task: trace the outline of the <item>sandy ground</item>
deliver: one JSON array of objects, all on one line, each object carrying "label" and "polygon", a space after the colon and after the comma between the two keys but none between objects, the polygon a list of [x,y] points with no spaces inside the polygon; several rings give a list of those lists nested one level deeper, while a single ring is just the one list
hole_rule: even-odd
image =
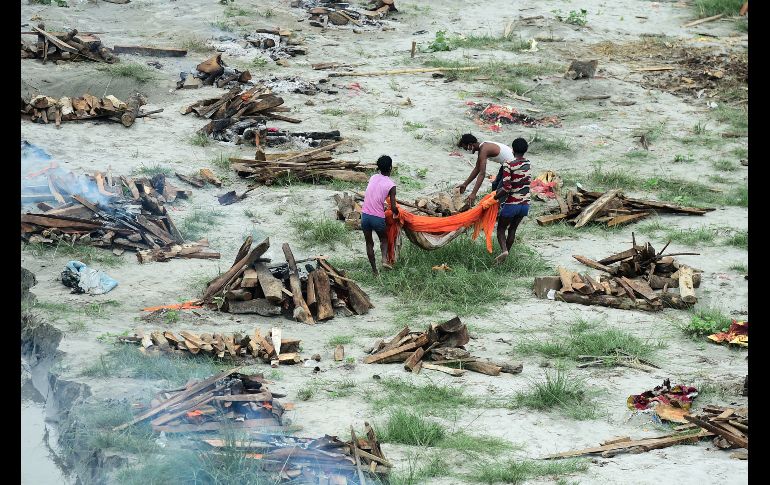
[{"label": "sandy ground", "polygon": [[[568,140],[577,149],[569,154],[531,155],[533,170],[590,171],[595,160],[606,160],[605,168],[622,168],[640,176],[667,176],[707,182],[715,152],[707,147],[678,147],[674,137],[686,135],[701,120],[714,130],[722,128],[711,116],[705,100],[686,99],[640,87],[631,66],[599,57],[602,77],[586,81],[568,81],[557,75],[542,77],[542,91],[567,103],[557,109],[504,100],[517,108],[532,107],[564,117],[563,128],[527,128],[506,124],[500,133],[483,132],[466,113],[465,101],[490,101],[473,93],[486,89],[483,81],[446,83],[428,75],[331,78],[340,94],[282,95],[303,122],[296,127],[277,121],[274,126],[299,130],[339,129],[348,141],[345,158],[370,162],[386,152],[401,167],[428,169],[425,189],[405,193],[404,199],[466,178],[472,157],[449,157],[458,134],[469,131],[501,143],[538,133]],[[71,1],[69,9],[22,4],[22,24],[38,15],[50,30],[62,27],[101,31],[104,44],[176,46],[185,38],[215,39],[234,35],[211,25],[218,20],[243,23],[242,28],[281,26],[297,30],[305,37],[309,54],[289,59],[290,67],[250,68],[254,76],[284,75],[317,81],[326,75],[310,69],[310,63],[332,61],[362,62],[361,71],[418,66],[429,54],[408,58],[412,38],[425,47],[438,29],[452,34],[500,34],[509,20],[540,15],[546,18],[533,25],[513,24],[524,40],[542,34],[565,39],[561,42],[540,42],[535,53],[463,49],[437,54],[441,58],[565,64],[599,41],[629,42],[644,34],[663,34],[718,48],[729,45],[722,39],[740,35],[730,21],[707,23],[696,29],[682,29],[680,25],[694,18],[693,8],[681,2],[616,1],[538,2],[525,9],[517,3],[497,1],[397,3],[402,11],[386,23],[394,30],[354,33],[350,27],[322,31],[303,22],[304,11],[288,8],[289,1],[238,1],[236,6],[275,15],[225,18],[222,5],[212,0],[170,1],[133,1],[127,5]],[[491,315],[463,319],[480,331],[468,348],[475,355],[494,357],[512,353],[509,344],[562,331],[579,316],[641,337],[665,340],[668,346],[656,355],[661,369],[651,374],[629,368],[576,370],[600,391],[601,419],[578,422],[553,413],[498,409],[470,409],[457,424],[479,434],[498,436],[524,447],[516,456],[532,457],[594,444],[615,436],[643,437],[659,434],[647,416],[633,416],[624,405],[628,395],[652,388],[668,377],[677,382],[712,381],[737,386],[747,372],[747,353],[688,339],[676,326],[689,318],[685,312],[641,313],[544,301],[519,288],[510,303],[495,309]],[[115,291],[100,297],[73,295],[57,279],[67,259],[22,252],[22,265],[35,273],[39,284],[32,289],[41,301],[82,305],[91,301],[116,300],[122,305],[109,309],[109,317],[85,321],[85,330],[68,333],[61,343],[63,374],[91,384],[96,397],[126,397],[149,384],[136,381],[117,388],[75,375],[109,346],[96,340],[99,335],[134,329],[142,307],[195,298],[206,278],[228,269],[246,233],[273,241],[267,256],[281,261],[280,243],[290,242],[298,259],[319,252],[302,249],[287,220],[296,214],[312,213],[327,217],[333,215],[332,189],[306,186],[288,188],[262,188],[243,202],[223,208],[216,200],[219,189],[194,189],[191,201],[175,204],[170,213],[180,222],[194,209],[206,208],[221,214],[219,224],[207,234],[213,248],[223,253],[221,261],[185,260],[139,265],[132,254],[124,254],[125,265],[107,271],[120,282]],[[381,418],[359,394],[374,386],[372,375],[400,377],[420,384],[431,381],[465,387],[471,395],[509,395],[544,375],[543,358],[514,356],[525,363],[522,375],[491,377],[471,372],[458,379],[427,372],[414,376],[405,374],[399,365],[370,366],[359,363],[374,333],[392,328],[393,299],[374,293],[375,308],[369,315],[307,326],[285,320],[204,312],[195,329],[227,333],[281,325],[284,335],[303,339],[303,355],[321,354],[323,372],[316,378],[303,366],[283,368],[275,387],[289,393],[297,409],[288,414],[307,436],[343,433],[350,424]],[[139,120],[129,129],[109,123],[66,123],[61,128],[21,122],[22,137],[46,149],[63,166],[75,172],[110,169],[124,175],[139,167],[161,165],[186,173],[208,165],[215,156],[250,155],[253,149],[214,142],[206,147],[193,146],[187,140],[204,122],[178,111],[195,100],[220,95],[217,88],[173,91],[178,72],[191,69],[208,54],[192,52],[182,59],[162,59],[156,80],[138,87],[149,95],[149,109],[164,108],[163,114]],[[569,478],[582,483],[660,483],[675,477],[681,483],[741,483],[747,481],[747,462],[732,459],[706,440],[695,446],[681,446],[634,455],[595,459],[587,472]],[[671,251],[697,250],[702,256],[682,256],[680,260],[705,271],[698,297],[704,306],[715,306],[736,317],[747,318],[748,282],[729,266],[747,263],[747,251],[725,246],[686,247],[672,243]],[[124,98],[137,86],[127,80],[113,79],[90,64],[43,65],[26,59],[21,64],[24,89],[56,96],[108,93]],[[535,222],[530,217],[523,224],[524,240],[555,266],[584,270],[570,255],[583,254],[597,259],[630,246],[630,231],[541,240],[527,235]],[[678,228],[710,226],[747,230],[747,208],[722,207],[704,217],[663,217],[662,223]],[[352,397],[331,400],[322,392],[306,403],[292,398],[312,379],[337,380],[353,379],[360,384]],[[623,161],[622,154],[639,147],[632,136],[642,126],[665,121],[667,133],[651,147],[653,157],[642,163]],[[345,351],[359,362],[352,371],[333,364],[327,342],[333,335],[357,335]],[[554,21],[552,10],[588,9],[589,26],[581,28]],[[603,101],[573,102],[576,95],[608,94],[637,101],[634,106],[616,106]],[[385,454],[402,467],[416,450],[404,446],[384,445]],[[746,139],[725,139],[716,156],[728,159],[733,148],[746,146]],[[364,257],[363,238],[358,233],[352,249],[340,248],[336,254]],[[425,123],[422,140],[401,129],[405,121]],[[675,152],[693,154],[694,164],[670,164]],[[747,167],[725,175],[741,183],[749,177]],[[235,65],[247,66],[257,50],[242,58],[224,57]],[[247,186],[232,173],[226,183],[240,192]],[[733,390],[720,404],[747,402]],[[344,117],[323,114],[325,107],[348,110]],[[398,107],[399,118],[381,115],[387,107]],[[171,331],[190,328],[190,319],[170,326]],[[66,319],[53,316],[53,323],[67,330]],[[146,62],[149,58],[122,56],[123,61]],[[437,484],[461,483],[453,478],[426,482]],[[719,38],[696,37],[693,32],[707,32]],[[428,317],[412,325],[417,329],[432,321]],[[345,88],[356,81],[362,91]],[[590,117],[568,114],[600,112]],[[368,130],[359,129],[366,118]]]}]

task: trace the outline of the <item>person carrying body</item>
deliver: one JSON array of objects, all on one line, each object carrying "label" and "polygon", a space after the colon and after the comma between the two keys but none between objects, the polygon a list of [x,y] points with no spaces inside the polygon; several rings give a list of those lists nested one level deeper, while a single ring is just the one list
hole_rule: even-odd
[{"label": "person carrying body", "polygon": [[495,263],[502,263],[507,257],[515,239],[517,229],[522,219],[528,215],[530,196],[530,162],[524,156],[528,149],[528,144],[524,138],[516,138],[512,144],[513,160],[504,165],[501,183],[501,187],[497,188],[496,198],[501,201],[501,208],[498,216],[497,231],[498,242],[501,248],[501,254],[495,259]]},{"label": "person carrying body", "polygon": [[382,264],[384,268],[391,269],[387,256],[387,243],[385,213],[385,199],[390,196],[390,207],[393,213],[394,217],[398,216],[398,208],[396,204],[396,185],[389,176],[392,169],[392,159],[388,156],[383,155],[377,160],[378,174],[374,174],[369,180],[365,193],[362,211],[361,227],[364,233],[366,244],[366,252],[374,274],[379,274],[376,264],[374,252],[373,231],[378,235],[382,257]]},{"label": "person carrying body", "polygon": [[[478,152],[477,160],[475,165],[468,178],[461,184],[456,187],[463,193],[474,178],[476,179],[475,185],[466,199],[467,206],[472,207],[475,203],[477,194],[483,182],[486,171],[487,160],[491,160],[501,165],[496,182],[498,181],[506,164],[515,158],[510,146],[491,141],[486,141],[479,143],[476,137],[469,133],[461,136],[457,146],[472,153]],[[493,190],[498,189],[497,185],[493,183]]]}]

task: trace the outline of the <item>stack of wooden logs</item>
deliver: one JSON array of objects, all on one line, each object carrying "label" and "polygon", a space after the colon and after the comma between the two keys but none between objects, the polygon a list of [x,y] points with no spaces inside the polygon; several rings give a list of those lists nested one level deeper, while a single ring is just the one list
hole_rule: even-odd
[{"label": "stack of wooden logs", "polygon": [[212,137],[219,140],[235,142],[239,144],[246,140],[256,139],[255,144],[259,144],[259,137],[260,125],[264,125],[269,120],[277,120],[295,123],[302,121],[278,114],[275,111],[289,111],[281,106],[285,102],[282,98],[273,94],[267,89],[257,86],[242,92],[240,87],[236,86],[220,97],[201,100],[185,108],[181,113],[186,114],[193,112],[200,117],[212,120],[199,130],[200,134]]},{"label": "stack of wooden logs", "polygon": [[227,429],[258,429],[265,432],[283,432],[282,417],[285,408],[275,398],[283,395],[271,393],[266,385],[266,381],[261,374],[251,375],[239,374],[236,368],[209,377],[203,380],[172,391],[161,392],[152,402],[152,407],[127,423],[114,427],[113,431],[119,431],[151,418],[152,431],[170,433],[211,432]]},{"label": "stack of wooden logs", "polygon": [[[573,272],[560,267],[558,276],[535,278],[534,291],[539,298],[547,298],[570,303],[607,306],[612,308],[657,311],[666,307],[671,308],[685,309],[694,305],[697,301],[694,288],[699,287],[701,280],[700,270],[696,270],[686,265],[678,263],[672,256],[677,255],[695,255],[699,253],[674,253],[667,255],[663,254],[668,244],[660,252],[656,252],[650,243],[643,245],[636,245],[635,237],[632,233],[632,248],[597,261],[578,255],[572,256],[583,264],[597,270],[604,272],[597,280],[590,276]],[[668,293],[668,288],[679,288],[679,294]]]},{"label": "stack of wooden logs", "polygon": [[322,258],[317,256],[300,262],[314,261],[316,265],[306,264],[301,274],[289,245],[285,242],[282,247],[287,263],[267,266],[267,260],[261,257],[269,247],[269,238],[252,248],[252,239],[250,235],[242,245],[236,257],[236,263],[225,273],[208,284],[202,299],[209,304],[218,298],[220,310],[232,313],[254,313],[265,316],[278,315],[285,312],[296,320],[309,324],[333,318],[337,312],[346,315],[365,314],[373,307],[367,294],[353,281]]},{"label": "stack of wooden logs", "polygon": [[[276,475],[274,483],[333,484],[344,485],[350,484],[387,483],[387,475],[393,466],[384,456],[380,444],[372,427],[365,421],[364,426],[364,436],[357,435],[351,425],[351,441],[344,442],[333,436],[327,435],[319,439],[301,438],[286,435],[268,434],[260,432],[252,432],[248,441],[244,440],[231,442],[220,439],[203,439],[202,441],[214,448],[234,447],[248,453],[250,458],[259,460],[264,470]],[[288,403],[284,409],[290,409]],[[374,475],[369,479],[364,477]]]},{"label": "stack of wooden logs", "polygon": [[271,59],[276,60],[288,57],[293,57],[297,55],[306,55],[306,48],[298,46],[303,42],[300,38],[294,36],[292,31],[287,29],[271,28],[258,28],[253,35],[248,35],[245,40],[253,46],[261,49],[265,51]]},{"label": "stack of wooden logs", "polygon": [[313,26],[326,28],[329,23],[338,26],[346,25],[349,23],[359,26],[366,25],[378,25],[377,19],[381,18],[389,12],[397,12],[395,5],[395,0],[374,0],[372,7],[365,9],[351,9],[349,3],[341,3],[333,0],[307,1],[298,0],[292,3],[292,6],[307,8],[310,15],[309,24]]},{"label": "stack of wooden logs", "polygon": [[47,32],[43,23],[31,28],[32,32],[22,32],[22,34],[37,36],[37,42],[33,44],[21,40],[21,58],[33,58],[42,59],[44,64],[49,60],[57,62],[87,60],[98,62],[114,63],[119,60],[109,49],[103,46],[99,38],[91,33],[79,33],[74,29],[68,32]]},{"label": "stack of wooden logs", "polygon": [[299,355],[299,347],[302,340],[296,339],[282,338],[281,328],[273,328],[263,337],[259,329],[255,329],[252,335],[195,333],[188,331],[181,331],[178,336],[169,331],[161,331],[145,332],[139,329],[134,336],[117,338],[119,342],[139,344],[142,353],[170,352],[182,355],[189,353],[195,355],[199,354],[224,359],[242,359],[255,358],[274,365],[285,364],[293,365],[302,361]]},{"label": "stack of wooden logs", "polygon": [[221,58],[222,54],[219,54],[206,60],[197,65],[195,74],[182,73],[180,81],[177,82],[177,89],[196,89],[202,86],[211,85],[215,85],[220,88],[225,87],[239,87],[241,83],[246,83],[252,79],[251,74],[247,71],[242,71],[228,67]]},{"label": "stack of wooden logs", "polygon": [[576,191],[569,190],[563,199],[557,192],[556,197],[559,206],[553,209],[550,214],[542,215],[535,220],[541,226],[563,221],[580,228],[591,222],[604,223],[609,227],[638,221],[654,213],[666,213],[682,215],[703,215],[707,212],[715,210],[714,208],[700,208],[688,207],[656,201],[625,197],[621,191],[617,189],[603,193],[599,192],[590,192],[578,187]]},{"label": "stack of wooden logs", "polygon": [[748,449],[748,408],[724,407],[709,405],[703,408],[700,415],[683,415],[684,419],[691,424],[677,427],[677,430],[697,429],[699,427],[706,431],[717,435],[712,442],[720,449],[739,448]]},{"label": "stack of wooden logs", "polygon": [[[187,258],[219,259],[219,253],[206,250],[209,244],[205,239],[187,245],[166,211],[164,203],[173,201],[178,197],[188,197],[190,192],[173,187],[161,173],[150,179],[145,177],[134,179],[122,176],[120,180],[130,194],[129,200],[123,197],[123,188],[116,177],[97,172],[91,177],[76,178],[73,174],[62,175],[51,173],[47,175],[47,184],[39,186],[26,186],[22,195],[22,203],[36,202],[40,213],[21,214],[21,237],[30,243],[51,243],[61,241],[71,244],[80,243],[106,248],[112,247],[114,253],[120,255],[127,249],[137,251],[138,262],[163,261],[176,257]],[[92,183],[98,191],[101,202],[95,202],[82,195],[82,186]]]},{"label": "stack of wooden logs", "polygon": [[[501,373],[517,374],[522,372],[523,367],[522,363],[509,363],[493,361],[472,356],[464,347],[470,338],[466,325],[461,322],[459,317],[440,324],[431,324],[425,332],[412,332],[407,326],[386,343],[382,338],[375,342],[370,350],[370,355],[363,360],[365,364],[403,362],[405,370],[418,374],[422,368],[441,372],[454,376],[461,376],[468,370],[488,375],[497,376]],[[458,368],[448,366],[457,364]]]},{"label": "stack of wooden logs", "polygon": [[260,184],[270,185],[278,179],[285,178],[313,182],[332,179],[354,182],[364,183],[368,181],[371,172],[376,169],[375,165],[351,161],[333,160],[331,154],[332,150],[344,142],[338,141],[319,147],[304,151],[275,154],[266,154],[258,147],[255,159],[230,158],[232,168],[242,177],[251,179]]},{"label": "stack of wooden logs", "polygon": [[35,122],[48,124],[53,121],[58,128],[63,121],[79,121],[97,119],[104,119],[119,122],[126,127],[132,126],[136,119],[152,114],[162,112],[162,109],[141,113],[140,108],[147,103],[147,99],[139,93],[132,95],[126,103],[111,95],[100,98],[88,94],[75,98],[63,97],[58,99],[43,95],[37,95],[28,100],[21,98],[21,116]]}]

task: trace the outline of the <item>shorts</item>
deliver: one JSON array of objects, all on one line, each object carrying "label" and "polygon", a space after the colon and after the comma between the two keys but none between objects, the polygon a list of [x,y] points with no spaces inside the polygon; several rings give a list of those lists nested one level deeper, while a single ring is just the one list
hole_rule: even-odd
[{"label": "shorts", "polygon": [[523,217],[528,215],[529,209],[529,204],[502,204],[500,210],[499,217],[512,218],[519,216]]},{"label": "shorts", "polygon": [[363,231],[370,230],[379,233],[385,231],[386,225],[385,218],[379,217],[364,213],[362,213],[361,226]]}]

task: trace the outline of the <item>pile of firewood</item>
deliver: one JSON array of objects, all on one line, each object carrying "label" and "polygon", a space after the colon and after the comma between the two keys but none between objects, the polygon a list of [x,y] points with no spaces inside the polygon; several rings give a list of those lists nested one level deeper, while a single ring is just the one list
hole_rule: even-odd
[{"label": "pile of firewood", "polygon": [[[492,361],[472,356],[464,347],[471,339],[466,326],[461,321],[456,317],[441,324],[431,324],[425,332],[411,332],[407,326],[387,342],[381,339],[374,343],[363,363],[383,363],[404,362],[404,369],[418,374],[422,368],[443,372],[453,376],[461,376],[468,370],[488,375],[497,376],[501,373],[517,374],[522,372],[523,365]],[[459,365],[458,369],[446,365]]]},{"label": "pile of firewood", "polygon": [[689,425],[679,426],[679,430],[691,429],[699,427],[706,431],[717,435],[713,441],[714,445],[721,449],[738,448],[748,449],[748,408],[724,407],[709,405],[703,408],[701,415],[683,415],[684,419],[690,423]]},{"label": "pile of firewood", "polygon": [[364,183],[368,181],[370,172],[375,170],[376,166],[372,164],[364,164],[354,161],[333,160],[330,151],[344,142],[338,141],[320,147],[304,151],[275,154],[264,154],[259,148],[255,159],[230,158],[232,168],[242,177],[253,179],[257,183],[268,185],[272,184],[275,180],[284,177],[289,177],[302,181],[312,181],[333,179]]},{"label": "pile of firewood", "polygon": [[310,15],[309,24],[313,26],[326,28],[329,23],[338,26],[346,25],[349,23],[359,26],[366,25],[379,25],[377,19],[381,18],[389,12],[397,12],[395,5],[395,0],[374,0],[371,8],[367,9],[351,9],[349,3],[332,0],[294,0],[291,5],[293,7],[299,7],[307,9]]},{"label": "pile of firewood", "polygon": [[[668,244],[659,253],[648,243],[643,246],[637,245],[633,235],[632,248],[597,261],[578,255],[572,256],[583,264],[597,270],[604,272],[597,280],[587,274],[575,273],[559,267],[559,276],[535,278],[534,291],[539,298],[547,298],[570,303],[607,306],[612,308],[657,311],[665,307],[683,309],[689,308],[697,302],[694,288],[699,287],[701,280],[701,271],[677,262],[672,256],[677,255],[695,255],[699,253],[674,253],[667,255],[663,254]],[[679,295],[667,292],[668,288],[679,288]]]},{"label": "pile of firewood", "polygon": [[239,86],[236,86],[220,97],[201,100],[185,108],[181,114],[194,113],[200,117],[212,120],[198,131],[202,134],[221,140],[242,143],[253,139],[255,144],[259,144],[258,136],[260,125],[264,125],[269,120],[278,120],[299,123],[299,120],[277,114],[276,111],[288,111],[281,106],[284,102],[282,98],[273,94],[267,89],[257,86],[242,92]]},{"label": "pile of firewood", "polygon": [[248,70],[242,72],[236,69],[228,67],[221,58],[222,54],[217,55],[197,65],[195,73],[184,72],[180,73],[180,79],[176,84],[177,89],[196,89],[202,86],[211,85],[215,85],[220,88],[225,87],[231,88],[235,87],[239,87],[241,83],[245,83],[251,80],[251,75]]},{"label": "pile of firewood", "polygon": [[127,423],[114,427],[113,431],[119,431],[151,418],[152,427],[154,432],[179,433],[216,431],[227,429],[253,429],[258,428],[263,431],[284,432],[281,418],[285,408],[274,398],[283,396],[269,392],[262,374],[246,375],[237,373],[237,368],[220,373],[176,391],[161,392],[152,402],[152,407]]},{"label": "pile of firewood", "polygon": [[220,310],[232,313],[254,313],[265,316],[278,315],[284,312],[298,321],[310,324],[333,318],[337,312],[344,315],[365,314],[373,307],[367,294],[352,280],[336,269],[320,256],[299,262],[315,262],[315,266],[308,264],[300,270],[289,246],[286,242],[282,247],[287,263],[267,266],[267,260],[260,257],[269,249],[269,238],[251,249],[252,239],[250,235],[242,245],[237,255],[235,264],[225,273],[208,284],[202,299],[206,303],[217,301]]},{"label": "pile of firewood", "polygon": [[302,361],[298,353],[301,340],[282,338],[280,328],[273,328],[263,337],[257,328],[252,335],[243,336],[239,334],[224,335],[217,333],[212,334],[204,333],[197,334],[189,331],[181,331],[178,336],[169,331],[157,331],[146,333],[140,329],[133,337],[122,336],[117,338],[118,342],[140,344],[140,350],[145,353],[162,352],[169,352],[181,354],[188,352],[194,355],[201,354],[224,359],[255,358],[274,365],[283,364],[296,364]]},{"label": "pile of firewood", "polygon": [[245,40],[252,46],[262,49],[271,59],[275,61],[298,55],[305,55],[307,50],[303,47],[299,47],[303,40],[295,36],[291,30],[275,28],[261,28],[256,30],[254,34],[246,35]]},{"label": "pile of firewood", "polygon": [[268,130],[265,128],[259,132],[259,138],[261,145],[269,147],[279,146],[289,143],[304,145],[314,148],[321,147],[329,145],[335,141],[342,141],[343,139],[339,130],[334,130],[326,132],[292,132],[275,129]]},{"label": "pile of firewood", "polygon": [[24,34],[37,36],[37,41],[34,45],[21,40],[21,58],[33,58],[42,59],[44,64],[49,60],[58,62],[65,61],[92,60],[90,61],[113,63],[119,60],[108,48],[104,47],[98,37],[89,33],[79,33],[74,29],[66,33],[45,31],[42,23],[35,27],[31,27],[32,32],[21,32]]},{"label": "pile of firewood", "polygon": [[[46,185],[34,186],[25,186],[22,196],[22,204],[37,202],[38,213],[27,212],[21,215],[21,237],[29,243],[51,243],[61,241],[70,244],[78,243],[107,248],[112,247],[114,253],[120,255],[127,249],[137,251],[138,262],[163,261],[176,257],[218,259],[221,254],[207,250],[208,242],[204,240],[187,245],[166,211],[164,203],[173,201],[178,197],[188,197],[190,192],[173,187],[161,173],[150,179],[144,177],[135,179],[121,176],[122,187],[114,176],[97,172],[92,177],[86,176],[76,177],[72,172],[65,175],[48,173]],[[100,195],[88,197],[83,195],[83,187],[93,185]],[[129,198],[123,197],[123,186],[131,193]]]},{"label": "pile of firewood", "polygon": [[714,208],[700,208],[688,207],[656,201],[625,197],[621,191],[617,189],[603,193],[599,192],[589,192],[577,186],[577,191],[568,190],[565,201],[557,192],[556,197],[559,206],[553,209],[550,214],[540,216],[535,220],[541,226],[563,221],[573,225],[577,228],[584,226],[590,222],[605,223],[609,227],[638,221],[654,213],[666,213],[682,215],[703,215],[707,212],[715,210]]},{"label": "pile of firewood", "polygon": [[104,119],[119,122],[126,127],[131,127],[136,119],[164,111],[160,109],[142,113],[139,108],[146,104],[147,100],[144,96],[137,93],[124,102],[111,95],[100,98],[88,94],[75,98],[64,97],[57,99],[43,95],[37,95],[28,100],[21,98],[21,113],[22,117],[38,123],[45,123],[54,122],[58,128],[62,121],[78,121],[96,119]]}]

